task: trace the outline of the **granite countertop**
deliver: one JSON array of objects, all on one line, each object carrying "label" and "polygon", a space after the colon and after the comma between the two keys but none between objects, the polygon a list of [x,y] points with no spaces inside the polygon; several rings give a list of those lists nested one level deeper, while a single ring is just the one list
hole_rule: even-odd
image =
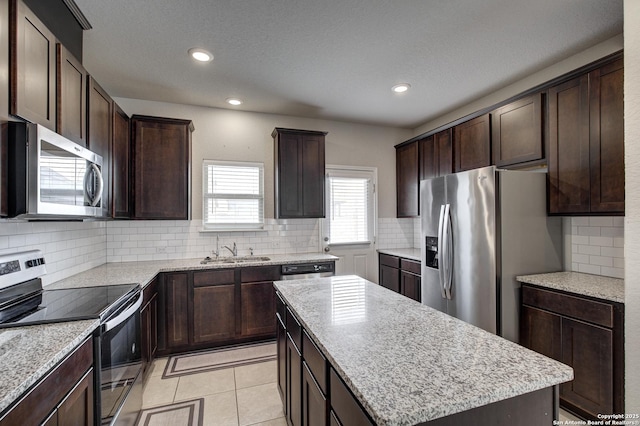
[{"label": "granite countertop", "polygon": [[374,421],[379,425],[390,426],[411,425],[432,420],[569,381],[573,379],[573,370],[565,365],[374,284],[356,276],[336,276],[307,280],[277,281],[275,286],[318,346]]},{"label": "granite countertop", "polygon": [[0,413],[8,407],[28,389],[37,382],[85,340],[100,325],[98,320],[77,321],[0,329],[0,363],[3,367],[0,371]]},{"label": "granite countertop", "polygon": [[[143,289],[158,273],[163,272],[233,268],[256,266],[262,266],[292,264],[312,262],[319,262],[338,261],[338,257],[322,253],[305,253],[303,254],[267,255],[271,260],[245,261],[241,263],[214,263],[200,264],[202,258],[153,261],[107,263],[89,270],[58,281],[45,288],[50,289],[125,284],[129,283],[140,284]],[[258,259],[264,256],[260,255]]]},{"label": "granite countertop", "polygon": [[533,275],[517,276],[516,279],[520,282],[532,284],[544,287],[615,302],[624,303],[625,299],[624,280],[615,278],[568,271],[564,272],[550,273]]},{"label": "granite countertop", "polygon": [[397,248],[395,249],[378,249],[379,253],[387,254],[395,256],[409,259],[414,260],[420,262],[421,260],[421,250],[418,248]]}]

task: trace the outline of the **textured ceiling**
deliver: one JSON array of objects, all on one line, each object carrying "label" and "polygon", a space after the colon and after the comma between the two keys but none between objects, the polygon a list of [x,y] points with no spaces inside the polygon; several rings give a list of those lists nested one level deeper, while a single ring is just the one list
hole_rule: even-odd
[{"label": "textured ceiling", "polygon": [[[403,0],[397,1],[361,0],[75,0],[93,26],[84,36],[84,66],[112,96],[161,101],[308,117],[325,118],[412,128],[622,32],[623,19],[622,0]],[[196,63],[188,57],[187,50],[193,47],[205,48],[214,54],[215,60],[206,64]],[[390,87],[401,82],[411,83],[411,91],[400,95],[393,93]],[[227,97],[240,97],[245,104],[233,108],[225,103]]]}]

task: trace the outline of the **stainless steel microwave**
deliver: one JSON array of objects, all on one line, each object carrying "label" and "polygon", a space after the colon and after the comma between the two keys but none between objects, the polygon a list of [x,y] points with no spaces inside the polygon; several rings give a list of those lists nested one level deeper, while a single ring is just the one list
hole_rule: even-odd
[{"label": "stainless steel microwave", "polygon": [[10,217],[33,219],[64,219],[102,217],[102,196],[104,185],[101,172],[103,160],[101,156],[38,124],[10,122],[7,126],[8,156],[9,160],[8,169],[8,211]]}]

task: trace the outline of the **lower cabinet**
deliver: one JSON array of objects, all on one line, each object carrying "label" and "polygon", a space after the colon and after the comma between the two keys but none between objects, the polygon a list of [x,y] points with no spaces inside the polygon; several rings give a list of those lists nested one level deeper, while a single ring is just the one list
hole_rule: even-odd
[{"label": "lower cabinet", "polygon": [[55,425],[66,426],[89,426],[94,424],[94,382],[93,359],[93,345],[92,338],[88,338],[71,354],[57,366],[54,370],[38,383],[9,411],[0,420],[0,426],[43,424],[49,426]]},{"label": "lower cabinet", "polygon": [[520,338],[522,345],[571,366],[574,370],[574,380],[560,385],[560,402],[561,406],[586,418],[597,419],[597,415],[603,413],[624,413],[624,378],[623,331],[624,306],[618,303],[592,299],[580,296],[523,284],[522,291],[521,324]]},{"label": "lower cabinet", "polygon": [[[278,327],[277,349],[278,383],[288,424],[292,426],[302,425],[309,426],[344,425],[363,426],[373,425],[365,411],[332,367],[327,359],[301,325],[293,312],[286,307],[283,301],[277,293],[276,299],[278,306],[276,315]],[[284,319],[280,312],[286,312]]]},{"label": "lower cabinet", "polygon": [[156,354],[158,346],[157,332],[158,320],[158,278],[156,277],[143,289],[143,301],[141,311],[141,329],[142,327],[141,340],[142,370],[144,379],[147,377],[149,369]]},{"label": "lower cabinet", "polygon": [[280,266],[257,266],[250,267],[162,273],[159,299],[160,305],[158,339],[158,352],[163,355],[238,343],[274,338],[277,331],[275,317],[276,309],[275,292],[273,288],[273,281],[280,279]]},{"label": "lower cabinet", "polygon": [[379,284],[384,287],[408,297],[419,302],[421,301],[421,263],[413,260],[380,253],[379,256]]}]

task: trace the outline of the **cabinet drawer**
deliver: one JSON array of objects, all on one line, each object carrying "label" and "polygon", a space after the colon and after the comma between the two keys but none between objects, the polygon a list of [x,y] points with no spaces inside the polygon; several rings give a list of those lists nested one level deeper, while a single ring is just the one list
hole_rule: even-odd
[{"label": "cabinet drawer", "polygon": [[400,260],[400,269],[409,272],[419,275],[421,274],[421,263],[415,261],[402,258]]},{"label": "cabinet drawer", "polygon": [[553,291],[545,290],[524,285],[522,288],[522,303],[528,305],[570,317],[600,325],[609,328],[613,328],[614,322],[614,309],[611,304],[590,300]]},{"label": "cabinet drawer", "polygon": [[381,265],[384,265],[396,268],[399,268],[400,264],[400,259],[399,257],[383,254],[379,254],[379,261]]},{"label": "cabinet drawer", "polygon": [[293,313],[286,307],[286,315],[287,317],[286,322],[286,326],[287,332],[291,337],[292,340],[300,352],[302,349],[302,328],[299,322]]},{"label": "cabinet drawer", "polygon": [[194,272],[193,279],[194,287],[209,286],[215,285],[234,284],[235,282],[235,269],[225,269],[223,270],[214,270],[198,272]]},{"label": "cabinet drawer", "polygon": [[280,293],[276,291],[276,313],[285,328],[286,328],[286,305],[281,296]]},{"label": "cabinet drawer", "polygon": [[272,281],[276,281],[280,279],[280,266],[265,266],[263,267],[250,267],[241,269],[241,282],[249,282]]},{"label": "cabinet drawer", "polygon": [[325,396],[327,393],[327,360],[305,331],[303,331],[303,356],[319,387]]},{"label": "cabinet drawer", "polygon": [[331,409],[335,414],[341,424],[352,426],[368,426],[373,424],[350,391],[338,376],[332,367],[330,371],[330,384],[331,394],[330,398],[331,404]]}]

